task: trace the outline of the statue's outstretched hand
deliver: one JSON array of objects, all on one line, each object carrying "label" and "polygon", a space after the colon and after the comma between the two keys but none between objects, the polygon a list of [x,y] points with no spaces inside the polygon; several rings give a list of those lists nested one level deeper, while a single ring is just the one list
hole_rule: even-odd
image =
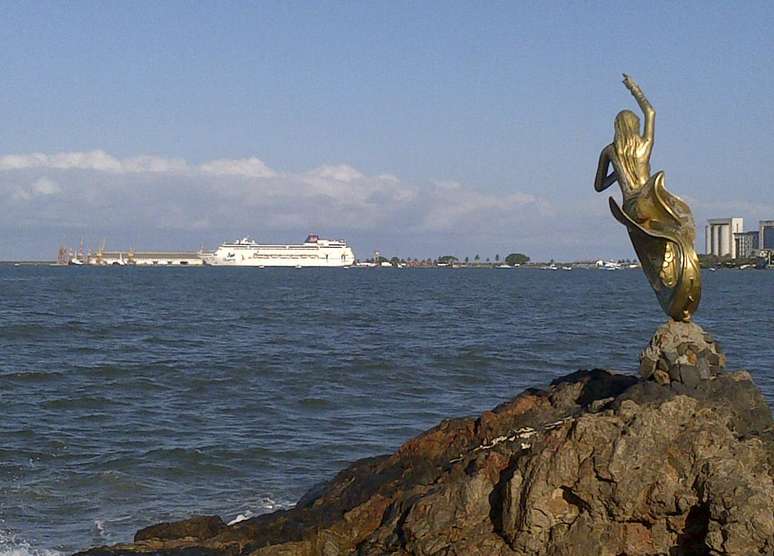
[{"label": "statue's outstretched hand", "polygon": [[642,92],[638,84],[628,75],[624,73],[623,76],[624,77],[623,82],[629,91],[636,97],[642,95]]}]

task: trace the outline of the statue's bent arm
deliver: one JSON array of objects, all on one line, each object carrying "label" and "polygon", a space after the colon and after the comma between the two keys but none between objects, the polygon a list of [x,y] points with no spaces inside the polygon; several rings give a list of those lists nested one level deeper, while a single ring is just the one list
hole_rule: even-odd
[{"label": "statue's bent arm", "polygon": [[614,167],[612,172],[609,175],[607,174],[608,168],[612,160],[611,155],[611,150],[613,149],[613,145],[609,144],[601,151],[596,175],[594,185],[595,190],[599,192],[603,191],[617,181],[618,177]]}]

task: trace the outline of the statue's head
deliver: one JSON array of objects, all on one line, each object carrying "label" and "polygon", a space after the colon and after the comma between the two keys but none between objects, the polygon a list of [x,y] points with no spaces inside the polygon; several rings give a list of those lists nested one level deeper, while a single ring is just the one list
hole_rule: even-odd
[{"label": "statue's head", "polygon": [[627,142],[633,139],[639,138],[640,134],[640,121],[638,116],[633,112],[629,110],[622,110],[616,116],[614,125],[615,133],[615,139],[616,143],[623,142]]}]

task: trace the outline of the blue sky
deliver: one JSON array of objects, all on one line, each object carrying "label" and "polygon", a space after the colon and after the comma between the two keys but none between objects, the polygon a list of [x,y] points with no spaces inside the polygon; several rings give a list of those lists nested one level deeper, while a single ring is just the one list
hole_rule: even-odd
[{"label": "blue sky", "polygon": [[592,181],[600,149],[612,139],[612,120],[619,109],[636,107],[620,81],[624,71],[636,78],[658,111],[653,168],[666,170],[668,188],[691,202],[700,231],[706,217],[743,216],[750,230],[758,219],[774,218],[774,107],[774,8],[771,3],[577,3],[234,2],[6,3],[0,7],[0,123],[0,259],[52,257],[60,243],[107,241],[111,247],[194,249],[246,234],[268,241],[296,241],[310,231],[347,238],[362,257],[375,249],[404,256],[467,255],[524,251],[539,260],[634,256],[624,230],[609,215],[605,195],[593,192]]}]

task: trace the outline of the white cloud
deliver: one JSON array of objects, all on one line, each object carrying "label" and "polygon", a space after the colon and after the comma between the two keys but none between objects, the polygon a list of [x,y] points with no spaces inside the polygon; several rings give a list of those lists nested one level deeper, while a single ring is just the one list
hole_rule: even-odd
[{"label": "white cloud", "polygon": [[362,173],[350,166],[345,164],[341,164],[337,165],[323,165],[308,172],[307,175],[311,178],[330,179],[345,182],[350,182],[365,177]]},{"label": "white cloud", "polygon": [[169,159],[161,157],[147,155],[138,157],[125,159],[120,161],[121,172],[126,173],[141,173],[145,172],[152,173],[184,173],[190,170],[187,163],[181,159]]},{"label": "white cloud", "polygon": [[142,156],[120,160],[100,150],[86,152],[70,152],[51,154],[35,153],[23,155],[10,155],[0,156],[0,170],[48,169],[71,170],[69,169],[88,170],[116,173],[130,173],[151,172],[155,173],[180,172],[187,170],[187,165],[184,160],[174,159],[169,159],[153,156]]},{"label": "white cloud", "polygon": [[491,228],[523,216],[523,210],[528,208],[536,214],[547,214],[550,205],[532,195],[519,193],[501,195],[481,192],[467,188],[456,182],[436,182],[429,192],[430,201],[422,222],[422,228],[431,231],[448,231],[463,223],[469,226],[479,225]]},{"label": "white cloud", "polygon": [[256,178],[267,178],[276,177],[278,174],[258,158],[250,157],[252,158],[231,160],[227,159],[221,159],[210,161],[199,166],[200,171],[206,174],[240,176]]},{"label": "white cloud", "polygon": [[37,194],[42,195],[52,195],[61,192],[61,189],[57,183],[50,179],[45,177],[41,177],[32,184],[32,191]]},{"label": "white cloud", "polygon": [[19,187],[13,192],[12,196],[15,200],[28,201],[39,196],[46,196],[59,194],[62,191],[60,186],[54,181],[46,177],[41,177],[36,180],[27,187]]},{"label": "white cloud", "polygon": [[551,210],[547,201],[529,194],[479,191],[461,183],[445,182],[410,184],[391,174],[369,175],[347,164],[324,165],[304,172],[284,172],[273,169],[258,158],[220,159],[193,165],[183,160],[151,156],[119,158],[100,150],[88,152],[40,153],[0,156],[0,208],[6,216],[1,225],[5,234],[20,229],[80,229],[87,236],[98,228],[100,235],[117,236],[113,243],[120,243],[128,231],[137,230],[163,239],[178,230],[196,236],[196,243],[247,234],[260,235],[270,240],[279,232],[303,235],[309,231],[332,230],[354,241],[361,233],[388,243],[391,238],[435,237],[441,240],[453,232],[457,238],[464,233],[472,242],[485,235],[518,236],[535,227]]},{"label": "white cloud", "polygon": [[298,176],[300,181],[298,193],[306,197],[325,197],[336,200],[343,205],[356,207],[362,211],[374,209],[383,209],[387,210],[396,203],[408,203],[417,197],[417,189],[401,183],[394,175],[367,176],[349,165],[341,164],[322,166],[309,171]]}]

